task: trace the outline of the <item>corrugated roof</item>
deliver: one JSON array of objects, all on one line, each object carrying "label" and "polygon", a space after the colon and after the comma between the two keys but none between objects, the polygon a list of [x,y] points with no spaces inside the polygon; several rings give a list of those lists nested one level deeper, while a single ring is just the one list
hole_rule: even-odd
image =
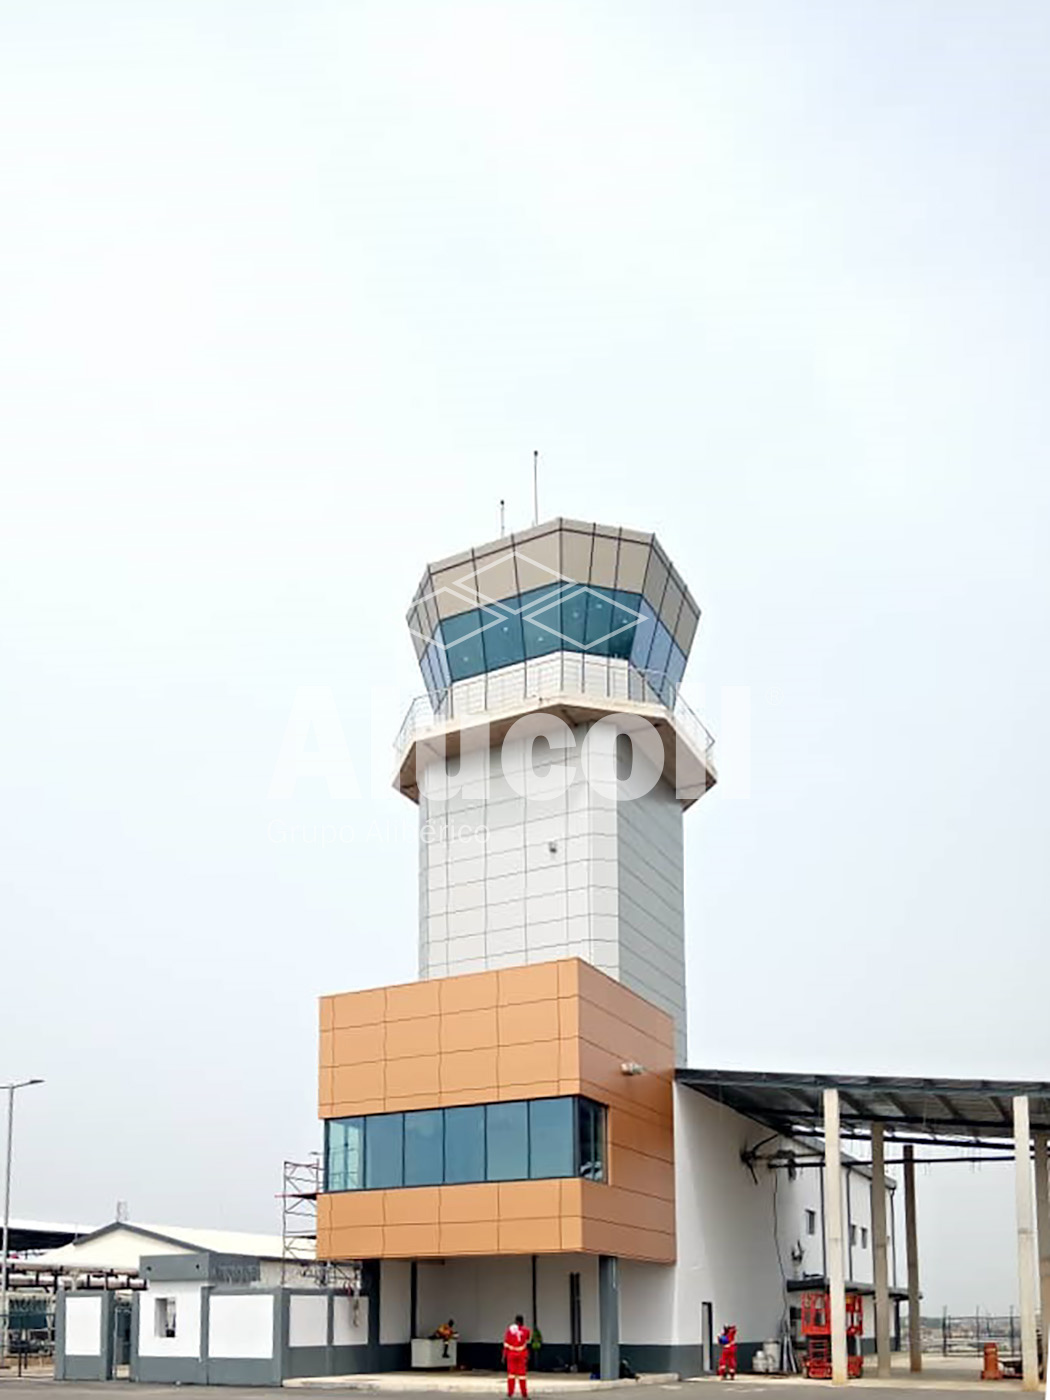
[{"label": "corrugated roof", "polygon": [[823,1090],[838,1088],[843,1136],[867,1137],[871,1123],[881,1123],[897,1132],[985,1141],[1013,1139],[1012,1098],[1028,1096],[1032,1131],[1050,1131],[1050,1083],[1037,1081],[804,1074],[797,1073],[732,1071],[682,1068],[676,1071],[677,1081],[787,1135],[819,1129],[823,1118]]}]

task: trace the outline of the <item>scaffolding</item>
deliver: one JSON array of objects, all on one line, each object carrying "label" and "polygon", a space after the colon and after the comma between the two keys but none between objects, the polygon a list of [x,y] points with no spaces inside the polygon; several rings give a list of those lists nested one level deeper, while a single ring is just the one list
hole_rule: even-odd
[{"label": "scaffolding", "polygon": [[283,1188],[280,1196],[282,1208],[281,1286],[310,1277],[323,1286],[341,1288],[354,1295],[360,1292],[360,1266],[358,1261],[318,1261],[317,1256],[317,1200],[323,1184],[320,1156],[314,1152],[308,1162],[286,1160],[283,1164]]}]

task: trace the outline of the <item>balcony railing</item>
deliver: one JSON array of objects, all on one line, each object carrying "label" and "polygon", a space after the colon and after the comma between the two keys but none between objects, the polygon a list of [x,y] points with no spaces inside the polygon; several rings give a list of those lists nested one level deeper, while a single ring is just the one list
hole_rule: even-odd
[{"label": "balcony railing", "polygon": [[672,717],[690,744],[706,758],[710,754],[715,739],[681,696],[678,683],[665,673],[637,670],[623,659],[591,656],[581,653],[562,652],[456,682],[437,694],[423,694],[411,702],[394,743],[399,760],[415,738],[453,720],[513,712],[527,703],[571,695],[657,706]]}]

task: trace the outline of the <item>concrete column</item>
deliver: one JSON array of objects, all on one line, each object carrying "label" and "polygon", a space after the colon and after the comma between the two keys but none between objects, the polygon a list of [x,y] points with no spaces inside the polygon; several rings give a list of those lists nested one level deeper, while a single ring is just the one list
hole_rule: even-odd
[{"label": "concrete column", "polygon": [[618,1257],[601,1255],[599,1259],[599,1279],[600,1380],[618,1380],[620,1367],[620,1333]]},{"label": "concrete column", "polygon": [[825,1226],[827,1270],[829,1288],[832,1359],[832,1379],[834,1384],[846,1384],[848,1379],[843,1234],[843,1205],[839,1094],[837,1089],[825,1089],[823,1093],[825,1203]]},{"label": "concrete column", "polygon": [[922,1370],[921,1314],[915,1184],[914,1147],[908,1144],[904,1148],[904,1159],[905,1215],[910,1349],[910,1371],[916,1373]]},{"label": "concrete column", "polygon": [[1029,1104],[1027,1096],[1014,1096],[1013,1107],[1016,1189],[1021,1350],[1023,1375],[1022,1390],[1039,1390],[1038,1362],[1036,1332],[1036,1247],[1034,1223]]},{"label": "concrete column", "polygon": [[1050,1326],[1050,1180],[1047,1175],[1050,1164],[1050,1134],[1039,1132],[1034,1135],[1035,1147],[1035,1186],[1040,1293],[1041,1331],[1043,1346],[1043,1367],[1046,1372],[1048,1326]]},{"label": "concrete column", "polygon": [[888,1264],[885,1170],[885,1132],[883,1123],[874,1123],[871,1128],[872,1144],[871,1212],[874,1276],[877,1373],[880,1378],[890,1377],[891,1372],[890,1341],[890,1318]]}]

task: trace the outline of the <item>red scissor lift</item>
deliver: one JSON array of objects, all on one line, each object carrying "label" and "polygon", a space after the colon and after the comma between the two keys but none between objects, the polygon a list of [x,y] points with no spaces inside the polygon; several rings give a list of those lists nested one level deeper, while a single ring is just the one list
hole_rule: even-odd
[{"label": "red scissor lift", "polygon": [[[812,1379],[832,1379],[830,1307],[830,1298],[828,1292],[806,1292],[801,1295],[800,1333],[805,1343],[805,1374]],[[857,1378],[862,1375],[863,1363],[860,1340],[863,1334],[863,1299],[858,1293],[847,1293],[845,1297],[847,1345],[849,1352],[847,1362],[849,1378]]]}]

